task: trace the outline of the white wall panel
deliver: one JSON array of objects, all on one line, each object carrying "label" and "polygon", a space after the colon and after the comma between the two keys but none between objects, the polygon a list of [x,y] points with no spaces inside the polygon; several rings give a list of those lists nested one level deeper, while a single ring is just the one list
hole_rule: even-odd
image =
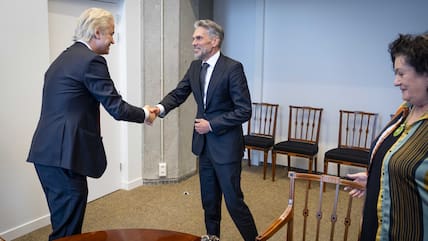
[{"label": "white wall panel", "polygon": [[[318,163],[318,171],[322,170],[323,154],[326,150],[337,145],[337,129],[339,109],[363,110],[380,113],[379,128],[384,125],[401,101],[400,91],[393,86],[393,75],[391,62],[387,50],[388,44],[396,38],[400,32],[407,33],[418,33],[427,31],[428,15],[424,13],[428,6],[428,1],[414,0],[411,4],[396,0],[390,1],[360,1],[356,2],[328,0],[324,1],[307,0],[303,1],[285,0],[255,0],[251,1],[237,0],[231,1],[219,0],[215,3],[214,19],[223,25],[227,35],[223,51],[242,62],[246,71],[253,99],[280,104],[280,110],[276,141],[286,140],[287,135],[288,105],[308,105],[324,108],[320,138],[320,147]],[[292,164],[304,168],[308,163],[303,161],[302,165]],[[286,159],[282,157],[278,161],[284,164]],[[258,73],[263,73],[259,81]],[[334,174],[335,168],[329,169]]]}]

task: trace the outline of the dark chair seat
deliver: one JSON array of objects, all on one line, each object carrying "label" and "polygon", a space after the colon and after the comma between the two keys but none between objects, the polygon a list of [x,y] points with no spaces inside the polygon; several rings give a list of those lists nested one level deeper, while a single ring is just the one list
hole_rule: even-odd
[{"label": "dark chair seat", "polygon": [[267,137],[257,136],[251,135],[248,135],[244,136],[244,141],[246,146],[254,146],[259,147],[264,149],[269,148],[273,146],[274,142],[273,138]]},{"label": "dark chair seat", "polygon": [[248,135],[244,136],[244,141],[247,152],[248,161],[248,165],[251,166],[251,151],[254,150],[259,151],[263,151],[263,179],[267,178],[266,177],[266,172],[268,159],[268,155],[272,148],[275,142],[275,138],[277,115],[279,104],[263,103],[252,103],[252,118],[248,121],[247,132]]},{"label": "dark chair seat", "polygon": [[294,161],[301,162],[300,158],[308,159],[308,173],[317,172],[317,160],[319,137],[321,122],[321,118],[323,109],[307,106],[296,106],[290,105],[289,108],[288,131],[288,138],[274,145],[272,152],[272,160],[273,166],[272,171],[273,181],[275,176],[275,170],[277,155],[280,154],[287,155],[288,169],[291,169],[291,157],[299,157]]},{"label": "dark chair seat", "polygon": [[329,159],[331,163],[335,160],[348,161],[353,163],[357,163],[362,165],[367,166],[369,161],[369,152],[364,150],[351,149],[347,148],[335,148],[330,150],[325,153],[325,159]]},{"label": "dark chair seat", "polygon": [[318,145],[316,144],[300,142],[292,141],[284,141],[274,145],[273,150],[281,152],[286,152],[299,153],[310,156],[317,154],[318,150]]},{"label": "dark chair seat", "polygon": [[329,162],[337,165],[337,176],[341,176],[340,171],[342,165],[359,167],[367,170],[369,163],[369,154],[371,143],[375,136],[377,118],[378,114],[369,112],[359,111],[339,110],[339,125],[338,146],[334,148],[327,150],[324,155],[324,174],[328,173]]}]

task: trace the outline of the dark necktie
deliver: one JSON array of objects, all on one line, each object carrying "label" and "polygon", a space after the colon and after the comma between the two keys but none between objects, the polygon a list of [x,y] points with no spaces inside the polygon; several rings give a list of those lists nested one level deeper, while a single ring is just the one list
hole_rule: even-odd
[{"label": "dark necktie", "polygon": [[207,70],[209,66],[209,64],[207,63],[203,63],[201,69],[200,73],[200,77],[201,91],[203,99],[204,99],[205,95],[205,83]]}]

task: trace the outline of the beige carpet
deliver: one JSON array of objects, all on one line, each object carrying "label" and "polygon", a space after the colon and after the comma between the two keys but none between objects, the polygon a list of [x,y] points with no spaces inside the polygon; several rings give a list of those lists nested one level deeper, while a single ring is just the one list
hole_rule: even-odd
[{"label": "beige carpet", "polygon": [[[151,185],[138,187],[130,191],[121,190],[89,203],[87,209],[83,228],[83,232],[107,229],[128,228],[144,228],[167,229],[201,235],[205,233],[200,197],[198,176],[194,175],[188,179],[176,184]],[[281,214],[287,204],[289,184],[285,168],[277,168],[277,178],[275,182],[271,182],[270,169],[266,180],[262,180],[262,167],[249,167],[243,161],[242,186],[246,201],[252,212],[260,233],[268,226],[272,220]],[[221,241],[238,241],[242,239],[223,204],[221,235]],[[50,225],[18,238],[13,241],[45,241],[50,232]],[[301,240],[302,220],[301,208],[296,210],[295,217],[295,240]],[[306,240],[314,240],[313,231],[317,228],[314,219],[315,210],[311,209],[307,228],[312,231]],[[343,223],[343,208],[339,208],[339,219],[336,225],[336,231],[342,237]],[[351,227],[351,240],[356,240],[356,234],[358,230],[359,217],[353,220]],[[329,186],[325,194],[325,207],[334,202],[327,196],[335,191]],[[305,184],[298,182],[296,190],[297,199],[302,197]],[[353,212],[360,214],[363,200],[358,199],[354,204]],[[321,226],[321,230],[325,230],[320,238],[321,241],[328,240],[329,226]],[[271,239],[273,241],[285,240],[285,229]],[[310,206],[316,206],[319,190],[313,187],[310,191],[316,196]],[[325,213],[323,218],[329,220],[329,213]],[[346,193],[342,191],[340,196],[347,197]]]}]

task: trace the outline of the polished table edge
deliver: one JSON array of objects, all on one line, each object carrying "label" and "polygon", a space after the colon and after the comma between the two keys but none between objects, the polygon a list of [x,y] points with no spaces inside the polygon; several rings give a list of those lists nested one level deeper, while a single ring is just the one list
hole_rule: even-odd
[{"label": "polished table edge", "polygon": [[133,228],[127,228],[123,229],[116,229],[95,231],[83,233],[61,238],[54,241],[200,241],[201,237],[186,233],[177,231],[169,230],[155,229]]}]

